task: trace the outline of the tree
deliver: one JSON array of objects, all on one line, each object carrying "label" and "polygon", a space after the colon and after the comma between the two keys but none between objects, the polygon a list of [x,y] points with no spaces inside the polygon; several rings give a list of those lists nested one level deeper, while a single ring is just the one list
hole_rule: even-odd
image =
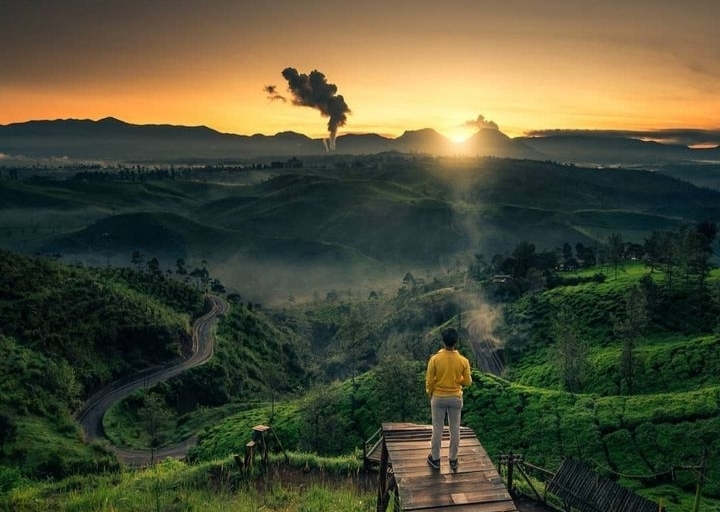
[{"label": "tree", "polygon": [[662,267],[665,274],[668,289],[672,289],[674,275],[679,263],[678,234],[671,231],[665,231],[660,233],[658,250],[659,260],[662,264]]},{"label": "tree", "polygon": [[186,267],[186,263],[184,259],[179,257],[176,261],[176,273],[177,275],[182,277],[187,276],[188,272]]},{"label": "tree", "polygon": [[217,293],[225,293],[226,290],[224,286],[217,278],[213,278],[210,282],[210,288],[212,292]]},{"label": "tree", "polygon": [[195,282],[195,286],[197,290],[201,290],[204,282],[204,278],[205,278],[203,269],[199,268],[194,268],[189,274],[190,277],[194,278]]},{"label": "tree", "polygon": [[341,401],[343,395],[337,386],[323,386],[311,390],[304,396],[300,410],[301,417],[303,424],[303,430],[307,435],[300,436],[299,445],[300,450],[311,451],[323,455],[336,455],[346,452],[349,446],[356,445],[360,440],[348,435],[351,431],[348,416],[344,413]]},{"label": "tree", "polygon": [[595,249],[592,247],[585,247],[583,243],[578,242],[575,247],[576,255],[577,260],[585,267],[590,267],[596,265],[596,260]]},{"label": "tree", "polygon": [[427,410],[424,388],[424,367],[422,363],[403,356],[397,352],[382,357],[375,368],[377,397],[376,405],[381,422],[399,421],[403,422],[417,420],[421,417],[423,410]]},{"label": "tree", "polygon": [[644,239],[644,252],[646,265],[650,267],[650,272],[653,273],[660,258],[661,233],[657,231],[653,231],[649,237]]},{"label": "tree", "polygon": [[[546,278],[554,273],[558,265],[557,255],[553,252],[545,251],[544,252],[536,253],[533,259],[533,266],[545,276]],[[571,263],[575,258],[570,258]]]},{"label": "tree", "polygon": [[632,286],[627,292],[624,300],[625,304],[624,318],[613,318],[615,336],[621,339],[620,370],[620,377],[619,388],[621,392],[625,390],[627,394],[632,394],[635,381],[635,368],[637,363],[636,346],[640,337],[645,334],[650,324],[651,313],[649,296],[650,288],[647,284]]},{"label": "tree", "polygon": [[717,233],[717,227],[712,221],[705,221],[696,225],[694,229],[689,228],[681,231],[683,250],[682,250],[685,272],[688,279],[694,279],[701,290],[705,287],[705,282],[709,274],[712,267],[710,260],[711,260],[713,253],[712,245]]},{"label": "tree", "polygon": [[154,276],[161,276],[160,265],[159,261],[157,257],[153,257],[147,262],[147,266],[148,272]]},{"label": "tree", "polygon": [[624,254],[624,245],[622,235],[618,233],[613,233],[608,236],[607,243],[607,255],[609,262],[613,265],[615,277],[616,279],[617,277],[618,264],[622,261]]},{"label": "tree", "polygon": [[515,265],[513,276],[517,278],[523,278],[527,277],[529,269],[533,267],[534,263],[535,249],[535,245],[525,241],[518,244],[513,251],[512,255]]},{"label": "tree", "polygon": [[143,253],[138,250],[136,250],[132,252],[131,257],[131,263],[135,266],[137,270],[141,270],[145,262],[145,257]]},{"label": "tree", "polygon": [[696,231],[701,234],[706,238],[708,246],[710,247],[710,251],[712,252],[711,246],[715,239],[718,233],[718,228],[717,224],[713,221],[707,220],[699,222],[696,226]]},{"label": "tree", "polygon": [[486,278],[490,272],[490,266],[485,259],[484,255],[480,254],[475,254],[475,259],[471,264],[469,269],[469,273],[472,279],[476,281],[481,281]]},{"label": "tree", "polygon": [[554,359],[560,382],[561,388],[570,392],[578,392],[582,389],[588,364],[587,359],[588,351],[587,344],[582,338],[573,313],[569,306],[563,305],[556,314],[552,324],[552,332],[555,338]]},{"label": "tree", "polygon": [[4,453],[4,449],[6,444],[13,441],[16,436],[17,427],[13,419],[8,415],[4,413],[0,413],[0,453]]},{"label": "tree", "polygon": [[151,450],[151,463],[154,462],[154,456],[155,450],[167,440],[167,431],[173,424],[172,414],[165,403],[163,398],[158,395],[154,394],[147,394],[144,398],[144,404],[138,411],[138,417],[145,432],[148,436]]},{"label": "tree", "polygon": [[416,282],[414,277],[411,272],[407,272],[403,278],[403,287],[407,290],[412,292],[415,288]]},{"label": "tree", "polygon": [[201,280],[203,287],[203,291],[207,291],[210,280],[209,264],[204,258],[201,262]]}]

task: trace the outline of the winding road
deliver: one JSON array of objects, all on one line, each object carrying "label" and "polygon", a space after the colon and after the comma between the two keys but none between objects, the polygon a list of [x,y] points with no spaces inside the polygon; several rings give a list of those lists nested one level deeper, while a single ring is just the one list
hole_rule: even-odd
[{"label": "winding road", "polygon": [[500,377],[504,372],[504,366],[498,352],[502,347],[502,342],[493,333],[493,327],[495,324],[497,313],[486,304],[474,313],[466,325],[469,339],[469,343],[476,357],[477,368],[484,373],[489,373]]},{"label": "winding road", "polygon": [[[193,352],[189,358],[176,365],[143,371],[128,378],[113,382],[89,398],[77,417],[84,430],[87,442],[105,438],[102,424],[102,420],[105,413],[113,404],[128,396],[137,390],[171,378],[190,368],[198,366],[209,360],[214,352],[213,327],[216,319],[228,310],[228,302],[217,296],[209,296],[211,303],[210,311],[196,320],[193,326]],[[157,460],[169,457],[179,457],[184,455],[190,445],[195,444],[196,438],[192,436],[181,443],[156,450],[153,456],[150,450],[130,450],[113,447],[114,451],[121,460],[130,465],[144,465],[151,462],[151,458]]]}]

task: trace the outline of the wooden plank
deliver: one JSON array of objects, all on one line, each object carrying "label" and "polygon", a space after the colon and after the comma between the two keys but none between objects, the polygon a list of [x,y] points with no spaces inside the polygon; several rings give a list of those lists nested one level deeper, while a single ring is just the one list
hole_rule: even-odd
[{"label": "wooden plank", "polygon": [[428,466],[426,458],[429,452],[432,426],[408,424],[382,424],[383,439],[388,451],[388,459],[393,472],[403,511],[419,510],[457,512],[517,512],[515,505],[494,465],[472,430],[466,427],[461,428],[460,450],[458,455],[459,467],[454,471],[449,468],[447,453],[449,445],[449,429],[445,428],[441,444],[441,466],[439,471]]},{"label": "wooden plank", "polygon": [[[442,509],[435,508],[425,509],[433,512],[443,511],[450,512],[518,512],[516,506],[511,502],[495,502],[491,503],[456,504]],[[415,509],[419,511],[424,509]]]},{"label": "wooden plank", "polygon": [[[422,435],[424,436],[419,436],[401,437],[397,436],[393,437],[389,437],[385,439],[385,443],[400,445],[407,442],[421,442],[430,443],[431,439],[431,435]],[[465,435],[460,435],[460,441],[477,441],[476,437]],[[451,437],[447,436],[441,437],[441,442],[445,443],[449,443]]]},{"label": "wooden plank", "polygon": [[466,492],[470,491],[489,494],[501,494],[509,499],[509,495],[502,486],[498,486],[495,482],[488,481],[482,482],[478,482],[471,479],[462,480],[453,478],[439,483],[436,479],[416,478],[401,477],[400,481],[396,480],[399,486],[405,492],[412,494],[435,493],[440,489],[444,492]]},{"label": "wooden plank", "polygon": [[[399,461],[393,459],[392,464],[395,473],[410,473],[430,476],[439,473],[456,473],[450,469],[449,464],[446,459],[442,460],[439,470],[431,468],[427,463],[425,454],[421,454],[421,458],[403,460]],[[468,473],[477,473],[490,472],[496,474],[497,470],[490,462],[474,461],[460,461],[457,472]],[[478,478],[482,478],[481,474]]]},{"label": "wooden plank", "polygon": [[[401,453],[410,450],[430,450],[430,441],[429,439],[425,441],[404,441],[398,442],[396,441],[387,443],[388,449],[393,451],[393,453]],[[484,449],[480,452],[480,442],[476,439],[460,439],[458,446],[462,448],[474,448],[477,452],[481,453],[485,451]],[[450,446],[450,441],[442,441],[440,444],[440,449],[446,451]]]},{"label": "wooden plank", "polygon": [[[437,509],[442,510],[457,504],[478,504],[499,503],[504,506],[509,503],[512,508],[506,508],[510,510],[516,510],[515,506],[511,499],[505,494],[476,492],[452,493],[443,489],[443,492],[437,492],[432,494],[412,495],[409,500],[402,492],[401,505],[403,512],[425,509]],[[458,503],[453,499],[453,495],[456,495],[456,499],[462,493],[462,502]]]},{"label": "wooden plank", "polygon": [[495,488],[504,487],[503,481],[496,473],[488,471],[483,474],[477,474],[480,472],[456,473],[450,473],[438,475],[431,479],[425,478],[421,475],[411,475],[403,473],[399,476],[395,477],[398,484],[404,488],[427,487],[433,487],[437,488],[445,485],[451,482],[470,483],[478,487],[491,485]]}]

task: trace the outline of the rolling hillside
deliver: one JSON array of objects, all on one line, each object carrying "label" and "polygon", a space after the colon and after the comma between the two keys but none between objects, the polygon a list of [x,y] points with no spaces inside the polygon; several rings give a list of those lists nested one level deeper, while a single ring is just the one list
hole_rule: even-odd
[{"label": "rolling hillside", "polygon": [[[634,393],[629,393],[617,376],[623,340],[614,338],[616,318],[625,318],[627,290],[643,282],[649,269],[637,263],[627,263],[616,277],[535,292],[506,305],[498,334],[504,342],[505,376],[499,378],[474,372],[474,385],[467,390],[464,422],[477,432],[491,457],[510,451],[523,454],[529,462],[553,470],[565,456],[576,457],[652,499],[662,498],[671,512],[688,510],[697,476],[691,469],[708,453],[704,505],[715,508],[720,491],[716,465],[719,391],[713,376],[717,373],[718,272],[712,272],[701,294],[693,282],[680,280],[670,287],[666,276],[656,271],[653,278],[650,327],[638,342]],[[337,455],[351,453],[384,421],[428,421],[427,401],[422,396],[422,369],[428,355],[437,348],[439,329],[446,325],[468,326],[495,285],[489,280],[472,283],[464,272],[448,273],[376,297],[358,298],[354,293],[255,312],[236,297],[233,309],[218,328],[219,346],[213,363],[151,391],[178,409],[178,431],[208,421],[192,454],[194,463],[215,463],[241,451],[255,424],[270,422],[287,450]],[[2,459],[7,468],[19,467],[28,475],[61,479],[70,473],[121,472],[108,451],[80,443],[68,411],[85,393],[73,383],[95,381],[88,376],[124,371],[141,363],[138,350],[153,350],[145,343],[132,351],[132,341],[122,336],[129,361],[105,357],[116,350],[86,345],[125,319],[147,327],[122,333],[173,330],[200,296],[181,283],[144,271],[85,269],[2,252],[2,308],[7,320],[0,341],[9,356],[0,369],[6,377],[4,404],[20,429],[7,447],[13,459]],[[572,320],[588,347],[588,362],[581,388],[570,392],[560,389],[553,316],[564,307],[572,308]],[[113,421],[125,421],[126,432],[133,432],[132,406],[121,408]],[[79,356],[82,367],[89,368],[82,382],[65,361]],[[156,357],[167,357],[170,338],[158,335]],[[9,495],[19,504],[31,499],[24,491]],[[70,495],[64,486],[51,497],[62,502]],[[461,348],[479,368],[466,337]],[[306,393],[309,378],[322,386]],[[84,322],[61,322],[77,313]],[[273,392],[272,404],[255,402]],[[291,391],[276,403],[274,393]],[[45,452],[36,439],[54,446]],[[49,338],[43,329],[50,325],[55,335]],[[41,309],[47,312],[44,316],[25,313]],[[186,302],[176,302],[184,289]],[[86,482],[80,475],[67,481]]]},{"label": "rolling hillside", "polygon": [[242,169],[234,171],[239,184],[232,184],[232,174],[224,173],[220,184],[209,171],[203,181],[182,179],[85,181],[79,179],[0,182],[0,198],[4,213],[0,226],[0,246],[13,250],[61,255],[67,259],[99,263],[110,261],[123,265],[135,250],[160,259],[163,267],[172,267],[178,258],[195,261],[205,260],[229,287],[250,294],[267,287],[277,296],[331,288],[359,280],[370,283],[413,271],[435,270],[456,261],[468,261],[477,253],[495,254],[510,250],[522,241],[530,241],[540,250],[552,250],[564,243],[593,245],[614,231],[639,244],[654,230],[673,229],[681,224],[720,219],[720,193],[660,174],[636,170],[583,168],[544,162],[499,159],[368,158],[354,168],[317,166],[262,171],[265,178],[246,183]]}]

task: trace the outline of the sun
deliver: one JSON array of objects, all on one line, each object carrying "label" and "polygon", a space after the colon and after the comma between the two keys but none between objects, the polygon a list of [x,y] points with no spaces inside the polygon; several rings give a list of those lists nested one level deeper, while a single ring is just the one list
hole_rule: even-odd
[{"label": "sun", "polygon": [[477,128],[472,126],[467,126],[460,124],[450,126],[446,126],[442,131],[443,135],[450,140],[453,144],[463,144],[466,140],[477,132]]},{"label": "sun", "polygon": [[471,136],[475,133],[476,130],[470,130],[460,127],[450,131],[446,132],[445,136],[449,139],[455,144],[460,144],[464,142]]}]

